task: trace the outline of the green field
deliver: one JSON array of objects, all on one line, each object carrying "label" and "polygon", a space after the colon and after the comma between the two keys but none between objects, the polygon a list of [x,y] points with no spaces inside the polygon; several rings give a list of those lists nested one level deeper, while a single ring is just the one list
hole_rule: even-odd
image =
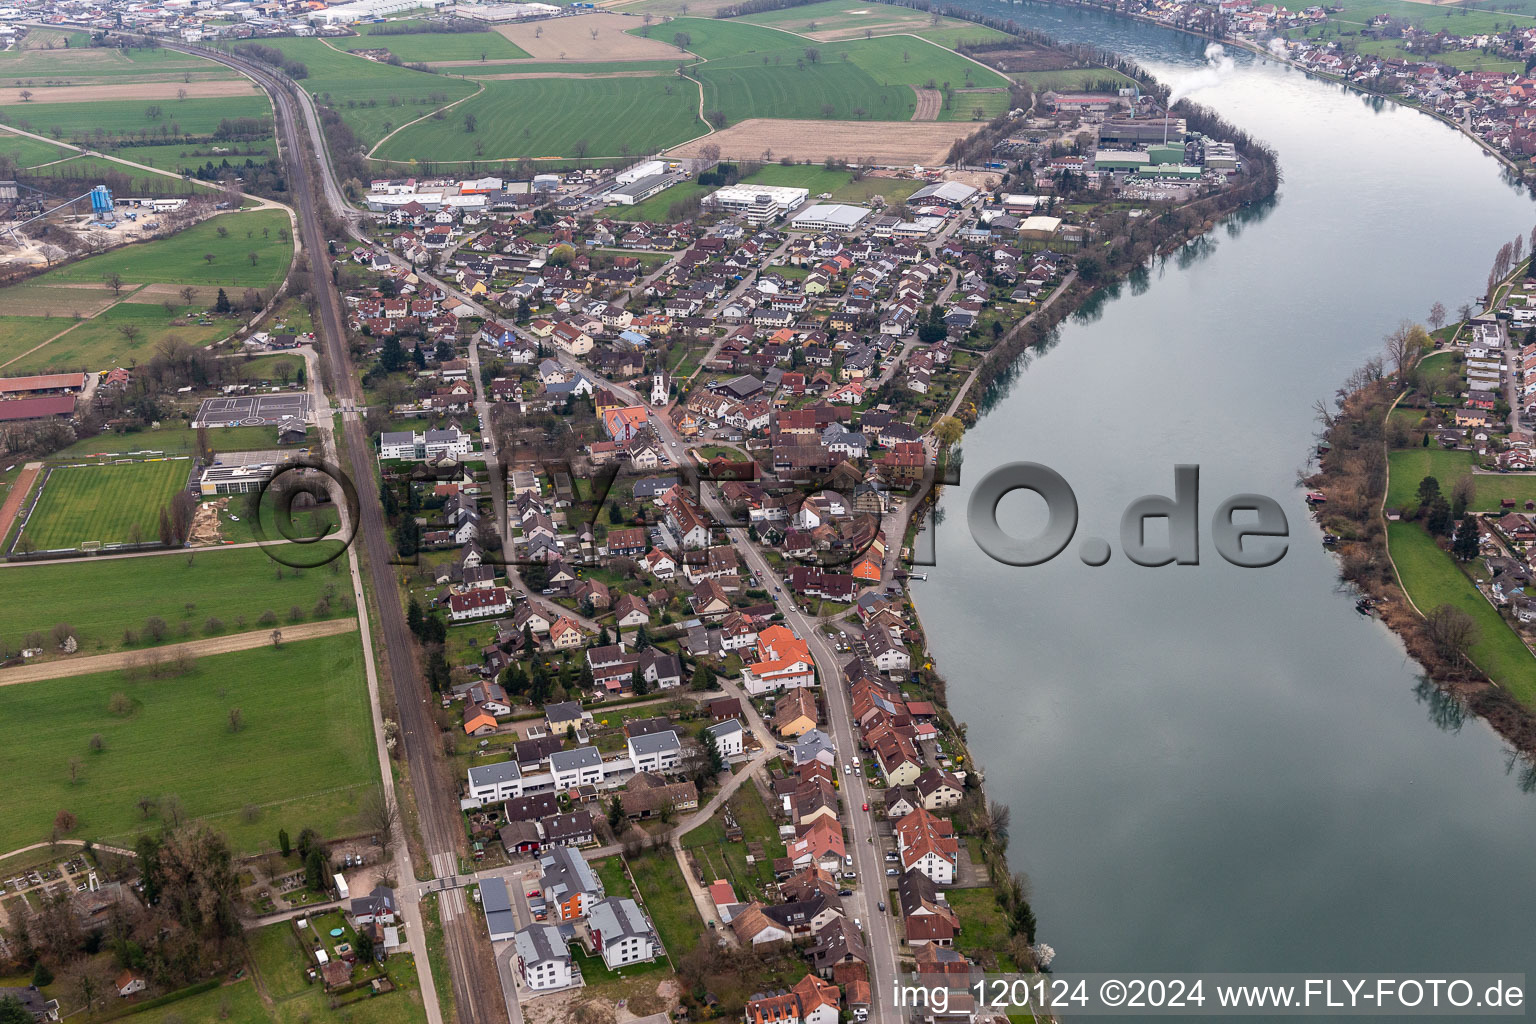
[{"label": "green field", "polygon": [[110,543],[134,540],[152,541],[158,539],[158,513],[187,482],[192,466],[191,460],[179,459],[129,464],[79,467],[69,466],[53,468],[20,537],[36,550],[72,549],[87,541]]},{"label": "green field", "polygon": [[664,848],[628,862],[628,866],[641,896],[646,910],[652,919],[662,943],[670,956],[678,958],[704,940],[705,926],[697,911],[675,857],[669,849]]},{"label": "green field", "polygon": [[[62,336],[4,365],[5,372],[15,374],[49,369],[98,371],[149,360],[163,339],[174,338],[198,347],[227,335],[237,325],[227,320],[205,325],[183,317],[192,308],[175,304],[169,314],[161,304],[123,301],[95,317],[81,322]],[[59,330],[68,325],[68,320],[35,318],[42,324],[55,324]],[[139,332],[131,338],[123,333],[124,327]],[[10,360],[9,344],[0,347]]]},{"label": "green field", "polygon": [[[196,449],[196,431],[189,427],[163,427],[124,433],[105,433],[81,440],[49,457],[56,460],[73,460],[96,454],[122,454],[130,452],[153,451],[168,454],[192,454]],[[274,449],[278,447],[276,426],[244,426],[240,427],[209,428],[210,443],[215,451],[236,451]]]},{"label": "green field", "polygon": [[[0,774],[8,783],[0,797],[0,848],[9,849],[47,838],[55,813],[67,807],[80,819],[75,836],[122,843],[141,830],[161,827],[153,812],[147,821],[135,805],[140,796],[176,795],[188,817],[203,818],[228,835],[238,851],[274,848],[278,829],[312,827],[329,836],[354,828],[359,798],[378,778],[358,637],[355,633],[201,658],[189,673],[178,677],[130,679],[116,672],[0,687]],[[133,703],[131,714],[115,715],[108,708],[113,694],[125,693]],[[229,710],[237,706],[242,711],[243,729],[229,730]],[[103,736],[103,752],[92,752],[88,742],[94,733]],[[81,759],[77,783],[69,782],[70,759]],[[258,809],[254,816],[241,812],[249,805]]]},{"label": "green field", "polygon": [[[305,622],[353,615],[342,598],[351,593],[347,578],[324,568],[298,571],[277,565],[259,548],[210,548],[182,553],[129,558],[10,565],[0,570],[0,583],[30,595],[26,602],[14,602],[8,610],[4,639],[15,644],[32,630],[49,634],[59,622],[72,625],[81,656],[123,649],[125,630],[140,633],[140,645],[149,643],[142,633],[146,619],[156,616],[168,623],[167,643],[260,629],[258,620],[269,610],[285,623],[293,606],[301,608]],[[329,608],[317,612],[317,603],[327,596]],[[209,628],[209,618],[219,619],[223,628]]]},{"label": "green field", "polygon": [[681,53],[678,60],[638,60],[603,62],[496,61],[451,69],[453,73],[476,77],[504,74],[530,74],[545,73],[568,74],[612,74],[628,72],[648,72],[670,76],[680,64],[692,63],[695,58]]},{"label": "green field", "polygon": [[[0,107],[0,121],[37,133],[83,143],[99,140],[132,138],[147,142],[170,139],[182,135],[211,135],[225,119],[254,118],[272,122],[270,103],[264,94],[254,92],[250,95],[163,101],[126,100],[43,104],[36,101]],[[152,116],[153,108],[159,108],[160,116]]]},{"label": "green field", "polygon": [[54,144],[6,132],[0,131],[0,157],[7,158],[15,162],[18,167],[30,167],[43,163],[65,158],[74,155],[74,151]]},{"label": "green field", "polygon": [[[128,83],[138,81],[178,81],[188,74],[194,81],[237,78],[237,72],[193,55],[162,49],[121,49],[89,46],[89,34],[77,32],[66,33],[48,29],[34,29],[23,49],[0,52],[0,80],[32,79],[34,91],[50,84],[83,84]],[[42,44],[50,40],[57,44],[51,49]],[[72,43],[67,49],[63,44],[66,35]]]},{"label": "green field", "polygon": [[1442,604],[1450,604],[1467,612],[1478,626],[1480,636],[1469,653],[1474,662],[1490,679],[1509,690],[1519,701],[1536,707],[1536,660],[1511,628],[1456,564],[1418,524],[1409,522],[1388,522],[1388,540],[1390,553],[1407,592],[1419,609],[1426,614]]},{"label": "green field", "polygon": [[1040,92],[1055,90],[1082,90],[1096,87],[1098,83],[1108,80],[1124,85],[1134,84],[1132,80],[1113,70],[1105,68],[1077,68],[1054,70],[1023,72],[1015,73],[1012,77],[1030,86],[1033,91]]},{"label": "green field", "polygon": [[1386,505],[1392,508],[1412,508],[1417,506],[1418,485],[1425,476],[1436,476],[1443,493],[1449,496],[1457,480],[1463,475],[1472,474],[1476,497],[1469,507],[1474,511],[1499,511],[1503,499],[1515,500],[1521,507],[1527,500],[1536,500],[1536,475],[1489,473],[1472,473],[1472,468],[1480,460],[1470,451],[1413,448],[1394,451],[1389,455],[1389,483]]},{"label": "green field", "polygon": [[76,180],[101,181],[106,173],[123,174],[127,179],[127,194],[141,194],[148,193],[161,196],[190,195],[201,192],[205,197],[211,195],[213,186],[182,179],[168,172],[144,171],[124,165],[108,158],[83,155],[31,169],[28,175]]},{"label": "green field", "polygon": [[372,31],[386,26],[366,25],[358,27],[364,33],[360,38],[338,41],[341,48],[350,51],[385,48],[406,63],[470,60],[506,60],[530,57],[528,53],[497,32],[488,30],[470,33],[422,33],[378,35]]},{"label": "green field", "polygon": [[0,366],[6,363],[72,326],[73,321],[66,318],[21,317],[17,316],[0,316]]},{"label": "green field", "polygon": [[[219,214],[169,237],[123,247],[53,270],[35,280],[42,282],[102,282],[109,273],[120,273],[125,281],[227,287],[274,287],[286,277],[292,254],[292,242],[279,239],[279,231],[290,228],[288,215],[279,209]],[[258,260],[253,266],[247,254],[256,252]],[[219,237],[219,228],[227,230],[227,237]],[[215,258],[210,262],[203,257],[211,254]]]},{"label": "green field", "polygon": [[648,221],[660,223],[669,222],[668,211],[674,204],[695,197],[701,197],[714,190],[691,181],[683,181],[639,203],[629,206],[615,205],[604,209],[605,216],[624,221]]},{"label": "green field", "polygon": [[[539,79],[484,81],[485,91],[454,108],[443,120],[425,119],[390,137],[374,154],[377,158],[398,161],[423,160],[452,160],[567,157],[585,155],[593,157],[616,157],[653,151],[697,137],[708,129],[697,117],[697,91],[690,84],[669,76],[608,79]],[[465,115],[476,116],[479,125],[473,134],[466,130]]]},{"label": "green field", "polygon": [[[916,97],[911,87],[949,83],[953,88],[1006,88],[1006,78],[940,46],[907,35],[821,42],[758,26],[683,17],[667,24],[665,30],[689,35],[689,49],[708,59],[689,73],[704,83],[704,109],[722,111],[730,123],[754,117],[909,120],[915,111]],[[945,113],[956,116],[960,107]]]},{"label": "green field", "polygon": [[305,64],[309,75],[299,83],[317,99],[332,106],[360,139],[372,144],[392,130],[451,101],[474,93],[476,84],[459,78],[396,67],[338,51],[320,39],[266,38],[260,44],[281,50],[288,58]]},{"label": "green field", "polygon": [[268,139],[263,141],[222,144],[225,149],[239,152],[214,152],[221,144],[209,143],[186,144],[177,143],[122,146],[111,151],[110,156],[178,173],[189,172],[211,162],[217,165],[226,160],[233,165],[243,165],[247,158],[259,162],[276,156],[275,141]]}]

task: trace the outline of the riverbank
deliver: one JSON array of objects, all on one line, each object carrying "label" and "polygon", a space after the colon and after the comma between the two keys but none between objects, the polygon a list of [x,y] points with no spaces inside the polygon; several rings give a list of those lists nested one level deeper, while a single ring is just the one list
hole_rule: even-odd
[{"label": "riverbank", "polygon": [[[1288,55],[1281,55],[1248,39],[1221,37],[1163,21],[1140,12],[1123,10],[1096,3],[1067,0],[1037,0],[1048,5],[1092,11],[1124,18],[1212,43],[1240,48],[1262,59],[1286,65],[1311,77],[1339,84],[1356,94],[1385,100],[1393,104],[1422,113],[1446,125],[1471,140],[1517,177],[1525,178],[1531,173],[1480,137],[1449,117],[1400,97],[1367,89],[1345,78],[1307,67]],[[947,7],[941,11],[947,17],[966,18],[965,12]],[[880,0],[893,4],[896,0]]]},{"label": "riverbank", "polygon": [[[1399,387],[1394,378],[1358,372],[1342,390],[1335,415],[1322,408],[1324,450],[1318,459],[1319,470],[1304,482],[1327,499],[1317,515],[1321,526],[1335,538],[1340,577],[1366,595],[1381,621],[1400,638],[1409,655],[1423,667],[1429,679],[1467,711],[1482,717],[1529,761],[1536,761],[1536,708],[1520,699],[1519,686],[1501,685],[1494,679],[1519,671],[1505,642],[1491,630],[1510,628],[1428,533],[1412,520],[1389,518],[1387,506],[1391,469],[1390,419],[1408,389]],[[1410,579],[1421,589],[1418,603],[1409,592]],[[1522,642],[1525,663],[1532,661]]]}]

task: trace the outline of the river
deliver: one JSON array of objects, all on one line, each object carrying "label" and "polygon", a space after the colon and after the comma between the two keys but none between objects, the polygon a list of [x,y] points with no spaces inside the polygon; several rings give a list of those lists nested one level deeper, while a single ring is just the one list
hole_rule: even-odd
[{"label": "river", "polygon": [[[912,588],[956,716],[986,774],[989,794],[1012,807],[1011,862],[1030,875],[1041,939],[1058,950],[1057,970],[1527,970],[1536,967],[1536,891],[1527,880],[1536,841],[1536,796],[1522,791],[1498,736],[1479,721],[1447,728],[1415,693],[1419,670],[1389,631],[1354,612],[1302,503],[1295,481],[1315,428],[1311,412],[1404,316],[1423,319],[1436,299],[1452,310],[1481,290],[1498,245],[1531,228],[1536,210],[1474,143],[1420,113],[1367,100],[1287,67],[1237,52],[1237,70],[1193,97],[1277,149],[1285,179],[1273,207],[1232,225],[1066,324],[965,437],[963,483],[945,492],[935,568]],[[1014,569],[988,559],[969,538],[965,507],[971,488],[990,469],[1019,458],[1051,465],[1073,485],[1081,512],[1078,540],[1049,565]],[[1117,551],[1106,567],[1089,569],[1075,554],[1082,537],[1117,538],[1120,511],[1138,495],[1171,494],[1176,463],[1200,465],[1201,565],[1139,568]],[[970,0],[971,8],[1127,55],[1170,83],[1203,63],[1201,40],[1099,12]],[[1220,560],[1209,540],[1209,517],[1222,498],[1241,491],[1273,495],[1286,508],[1293,538],[1287,557],[1270,569],[1237,569]],[[1020,537],[1040,531],[1044,505],[1024,493],[1004,499],[1000,522]]]}]

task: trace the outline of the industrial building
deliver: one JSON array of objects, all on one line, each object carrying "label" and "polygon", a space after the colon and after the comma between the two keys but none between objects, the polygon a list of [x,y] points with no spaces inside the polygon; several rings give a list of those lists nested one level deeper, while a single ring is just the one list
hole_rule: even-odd
[{"label": "industrial building", "polygon": [[706,198],[705,202],[724,212],[743,216],[751,224],[760,225],[768,222],[799,207],[810,196],[807,188],[748,185],[736,185],[721,188]]},{"label": "industrial building", "polygon": [[1228,142],[1219,142],[1207,140],[1203,147],[1203,164],[1208,169],[1222,171],[1236,171],[1238,164],[1238,158],[1234,143]]},{"label": "industrial building", "polygon": [[1159,164],[1146,167],[1136,172],[1136,177],[1144,179],[1166,179],[1189,180],[1199,179],[1203,173],[1201,167],[1182,164]]},{"label": "industrial building", "polygon": [[615,204],[629,206],[637,204],[671,186],[677,179],[676,175],[668,173],[657,173],[621,184],[607,194],[606,199]]},{"label": "industrial building", "polygon": [[942,181],[930,184],[911,194],[907,201],[909,206],[937,204],[959,207],[969,202],[979,194],[979,189],[957,181]]},{"label": "industrial building", "polygon": [[793,227],[799,230],[844,233],[854,231],[869,217],[871,211],[863,207],[846,204],[816,204],[806,208],[793,218]]},{"label": "industrial building", "polygon": [[[1094,169],[1100,171],[1132,171],[1139,170],[1149,165],[1150,161],[1149,153],[1142,151],[1131,151],[1099,149],[1094,156]],[[1182,149],[1180,149],[1180,159],[1182,159]]]},{"label": "industrial building", "polygon": [[1099,126],[1098,137],[1101,145],[1120,145],[1135,144],[1143,145],[1166,142],[1181,142],[1188,129],[1184,118],[1156,118],[1141,120],[1107,120]]},{"label": "industrial building", "polygon": [[344,25],[425,7],[437,8],[444,5],[432,0],[355,0],[353,2],[314,11],[309,14],[309,19],[312,24],[333,25]]}]

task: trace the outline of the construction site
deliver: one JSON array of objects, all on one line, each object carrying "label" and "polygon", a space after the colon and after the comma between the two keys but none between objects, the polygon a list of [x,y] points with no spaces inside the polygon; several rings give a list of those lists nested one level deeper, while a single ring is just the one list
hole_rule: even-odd
[{"label": "construction site", "polygon": [[14,180],[0,180],[0,279],[17,272],[51,266],[71,257],[153,237],[162,232],[161,216],[186,206],[186,199],[137,199],[115,200],[107,185],[96,185],[88,191],[74,196],[53,194]]}]

